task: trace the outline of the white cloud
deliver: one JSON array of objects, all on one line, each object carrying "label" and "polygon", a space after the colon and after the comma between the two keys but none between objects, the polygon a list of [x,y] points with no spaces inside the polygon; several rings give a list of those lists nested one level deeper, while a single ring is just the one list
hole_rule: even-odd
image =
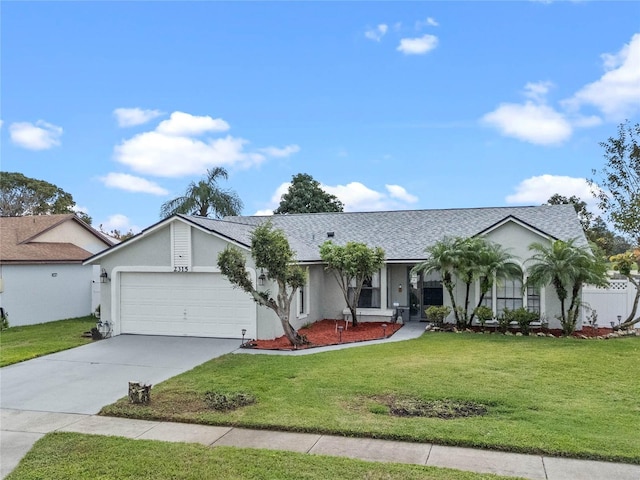
[{"label": "white cloud", "polygon": [[427,19],[423,21],[417,21],[416,24],[416,29],[421,29],[421,28],[426,26],[435,27],[439,26],[439,23],[432,17],[427,17]]},{"label": "white cloud", "polygon": [[145,110],[135,107],[137,108],[118,108],[113,111],[113,113],[120,127],[126,127],[140,125],[154,119],[163,114],[163,112],[156,110],[151,110],[147,109]]},{"label": "white cloud", "polygon": [[383,36],[387,33],[388,29],[388,25],[384,24],[380,24],[376,27],[370,29],[365,32],[365,38],[375,41],[380,42]]},{"label": "white cloud", "polygon": [[60,140],[63,130],[61,127],[48,123],[42,120],[38,120],[35,124],[28,122],[20,122],[12,123],[9,128],[11,140],[16,144],[24,148],[32,150],[45,150],[61,144]]},{"label": "white cloud", "polygon": [[161,121],[155,130],[140,133],[123,141],[114,148],[114,160],[129,167],[136,173],[161,177],[177,177],[204,173],[205,169],[217,166],[246,168],[261,163],[268,157],[286,157],[300,151],[300,146],[293,144],[282,147],[270,146],[249,151],[245,148],[250,143],[245,139],[229,135],[215,138],[201,137],[206,133],[216,133],[230,128],[226,121],[206,116],[196,116],[181,112],[173,112],[168,120]]},{"label": "white cloud", "polygon": [[640,33],[635,33],[628,44],[624,45],[620,51],[614,54],[605,54],[601,56],[605,73],[601,78],[592,83],[586,85],[577,92],[570,98],[564,101],[563,105],[570,109],[577,110],[584,105],[591,105],[597,107],[609,120],[618,121],[640,110]]},{"label": "white cloud", "polygon": [[230,127],[228,123],[222,119],[214,119],[209,116],[196,116],[186,113],[177,111],[172,113],[169,119],[161,122],[156,129],[157,132],[165,135],[180,136],[196,136],[208,132],[216,132],[227,131]]},{"label": "white cloud", "polygon": [[410,204],[418,202],[418,197],[414,195],[408,193],[404,187],[397,185],[384,185],[391,197]]},{"label": "white cloud", "polygon": [[108,219],[104,221],[99,224],[101,229],[106,232],[109,232],[113,230],[117,230],[123,233],[127,233],[130,229],[135,233],[141,232],[141,228],[139,226],[133,225],[128,217],[122,214],[115,214],[108,217]]},{"label": "white cloud", "polygon": [[100,179],[107,187],[119,189],[131,192],[149,193],[155,195],[167,195],[169,192],[155,183],[143,178],[123,173],[114,173],[112,172],[101,178]]},{"label": "white cloud", "polygon": [[437,47],[438,43],[438,39],[435,35],[426,34],[421,37],[415,38],[404,38],[400,40],[400,44],[396,49],[407,55],[420,55],[425,54]]},{"label": "white cloud", "polygon": [[582,178],[544,174],[545,175],[536,176],[525,179],[515,187],[515,193],[506,197],[506,202],[510,204],[525,204],[540,205],[546,203],[549,198],[556,193],[567,197],[576,196],[587,203],[590,211],[597,212],[597,201],[593,196],[591,192],[591,188],[588,184],[586,179]]},{"label": "white cloud", "polygon": [[497,129],[502,135],[515,138],[539,145],[549,145],[560,144],[571,136],[573,131],[572,126],[565,116],[547,105],[528,101],[524,104],[504,103],[495,110],[482,116],[482,122]]},{"label": "white cloud", "polygon": [[[321,188],[328,193],[336,196],[344,205],[344,210],[348,212],[361,211],[370,211],[393,210],[403,209],[418,201],[417,197],[408,193],[404,187],[397,185],[385,185],[386,192],[379,192],[372,189],[359,182],[352,182],[345,185],[332,186],[321,184]],[[287,192],[291,184],[288,182],[281,184],[276,190],[272,196],[266,209],[258,210],[254,215],[271,215],[273,211],[280,203],[281,196]]]},{"label": "white cloud", "polygon": [[545,103],[548,91],[554,86],[552,82],[548,81],[542,81],[538,82],[528,82],[525,86],[524,90],[524,94],[526,97],[539,103]]},{"label": "white cloud", "polygon": [[259,149],[259,151],[270,157],[283,158],[288,157],[291,155],[300,151],[300,146],[293,144],[292,145],[288,145],[282,148],[274,147],[268,147]]}]

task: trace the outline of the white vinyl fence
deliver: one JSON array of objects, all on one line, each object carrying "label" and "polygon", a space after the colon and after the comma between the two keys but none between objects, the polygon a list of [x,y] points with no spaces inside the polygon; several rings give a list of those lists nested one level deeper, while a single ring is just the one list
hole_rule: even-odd
[{"label": "white vinyl fence", "polygon": [[[612,321],[617,325],[619,316],[623,322],[626,320],[631,311],[636,292],[635,286],[626,279],[610,280],[610,286],[606,288],[601,288],[590,285],[583,286],[582,297],[583,306],[582,313],[582,324],[588,326],[588,319],[593,309],[597,312],[598,322],[598,327],[610,327]],[[635,326],[640,328],[640,323]]]}]

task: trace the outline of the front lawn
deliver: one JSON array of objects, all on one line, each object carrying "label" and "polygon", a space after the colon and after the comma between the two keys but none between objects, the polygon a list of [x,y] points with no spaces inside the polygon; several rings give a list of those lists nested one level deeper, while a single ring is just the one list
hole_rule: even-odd
[{"label": "front lawn", "polygon": [[[640,463],[640,382],[637,370],[640,363],[640,339],[591,340],[464,334],[430,333],[415,340],[362,347],[295,357],[260,355],[232,354],[213,360],[153,387],[151,406],[131,405],[126,398],[103,409],[102,414],[140,418],[404,440],[496,449],[511,451]],[[446,419],[390,415],[389,403],[394,400],[416,404],[427,401],[446,400],[484,407],[487,411],[482,415]],[[257,402],[234,411],[220,412],[207,408],[205,392],[228,393],[238,392],[253,395]]]},{"label": "front lawn", "polygon": [[72,433],[52,433],[38,441],[16,469],[8,476],[6,480],[49,479],[99,480],[138,479],[227,479],[305,479],[312,480],[341,479],[394,480],[496,480],[510,478],[484,474],[479,474],[441,468],[367,462],[343,458],[302,454],[298,453],[225,447],[210,448],[196,444],[173,443],[87,435]]},{"label": "front lawn", "polygon": [[92,339],[81,336],[96,325],[96,318],[92,316],[83,317],[33,325],[11,327],[0,332],[0,367],[16,363],[85,344],[90,343]]}]

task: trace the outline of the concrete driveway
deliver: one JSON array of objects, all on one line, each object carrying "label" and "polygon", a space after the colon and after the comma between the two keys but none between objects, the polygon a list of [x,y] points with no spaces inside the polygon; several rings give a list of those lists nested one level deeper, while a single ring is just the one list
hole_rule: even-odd
[{"label": "concrete driveway", "polygon": [[138,381],[155,384],[188,370],[208,360],[231,352],[239,347],[240,340],[184,337],[123,335],[31,360],[0,369],[0,407],[7,409],[86,414],[95,414],[104,406],[126,395],[129,381]]}]

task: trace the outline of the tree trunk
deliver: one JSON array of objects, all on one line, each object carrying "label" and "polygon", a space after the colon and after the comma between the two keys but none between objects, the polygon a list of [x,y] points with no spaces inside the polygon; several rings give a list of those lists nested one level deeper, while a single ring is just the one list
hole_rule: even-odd
[{"label": "tree trunk", "polygon": [[613,328],[615,330],[624,330],[633,327],[634,324],[640,323],[640,317],[630,320],[628,320]]},{"label": "tree trunk", "polygon": [[357,307],[353,307],[352,305],[349,305],[349,309],[351,313],[352,319],[352,326],[355,327],[358,325],[357,316]]},{"label": "tree trunk", "polygon": [[288,318],[284,318],[280,317],[281,322],[285,335],[290,342],[294,348],[304,345],[308,343],[305,338],[298,333],[291,325],[288,320]]}]

